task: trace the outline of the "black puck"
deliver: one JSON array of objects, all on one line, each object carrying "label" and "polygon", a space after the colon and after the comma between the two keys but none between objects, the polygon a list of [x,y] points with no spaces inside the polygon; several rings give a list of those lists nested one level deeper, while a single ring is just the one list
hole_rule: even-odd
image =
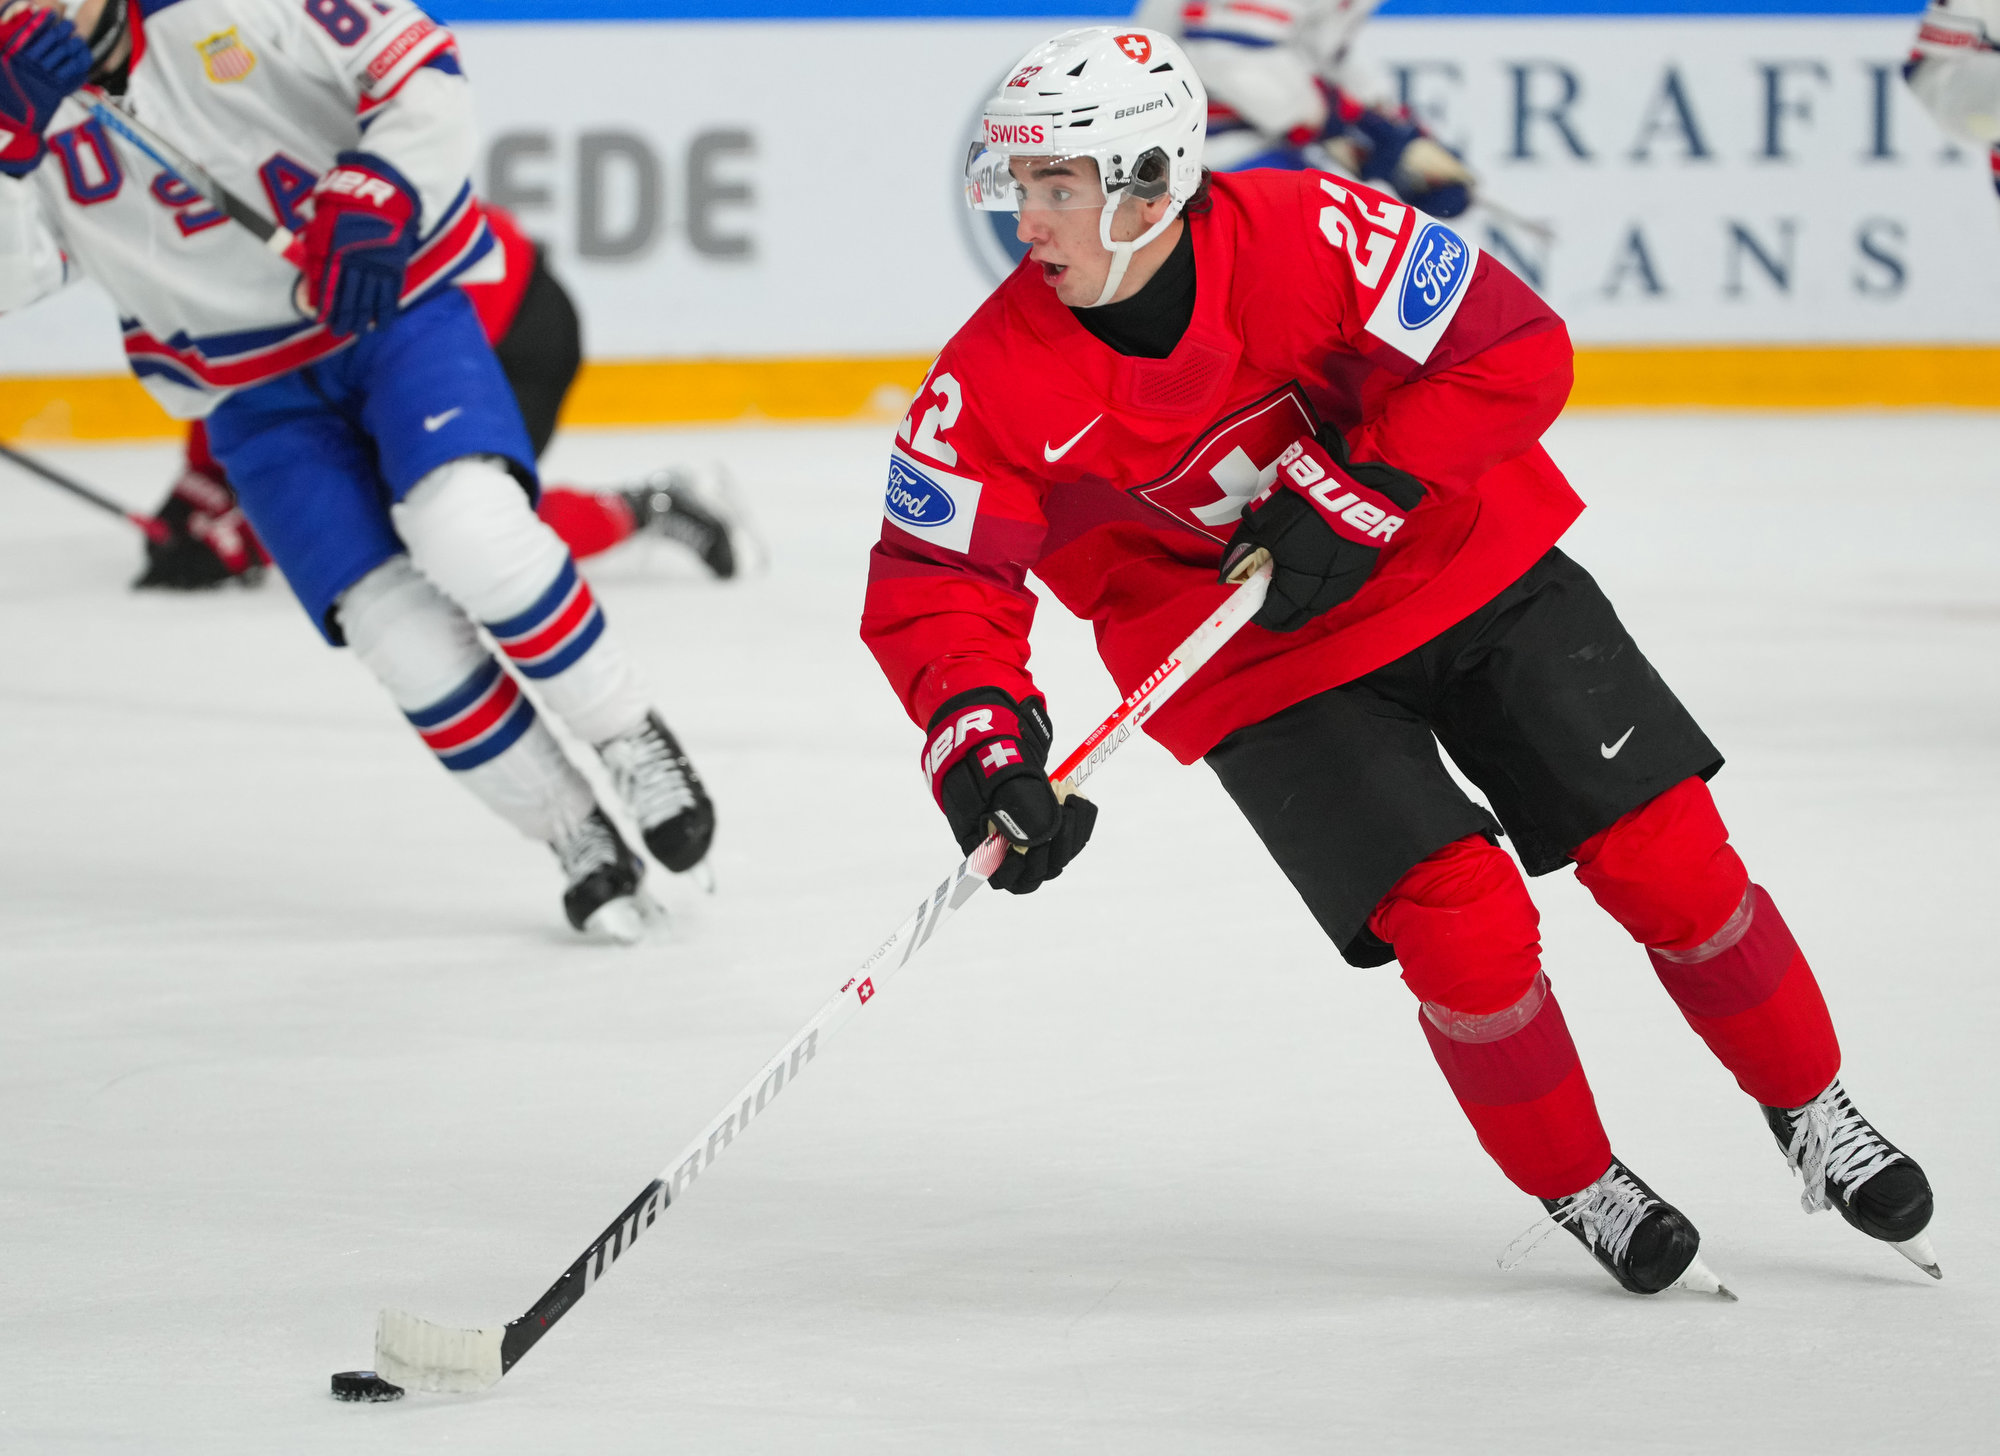
[{"label": "black puck", "polygon": [[331,1392],[335,1399],[350,1402],[384,1402],[399,1399],[405,1394],[404,1389],[386,1380],[373,1371],[348,1371],[336,1373],[331,1377]]}]

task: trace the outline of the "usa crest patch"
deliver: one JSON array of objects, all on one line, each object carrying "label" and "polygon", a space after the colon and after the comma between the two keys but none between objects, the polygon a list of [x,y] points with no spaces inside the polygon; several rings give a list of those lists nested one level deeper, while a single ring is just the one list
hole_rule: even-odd
[{"label": "usa crest patch", "polygon": [[242,81],[255,69],[257,58],[241,40],[235,28],[232,27],[194,43],[202,57],[205,71],[210,81],[218,85]]}]

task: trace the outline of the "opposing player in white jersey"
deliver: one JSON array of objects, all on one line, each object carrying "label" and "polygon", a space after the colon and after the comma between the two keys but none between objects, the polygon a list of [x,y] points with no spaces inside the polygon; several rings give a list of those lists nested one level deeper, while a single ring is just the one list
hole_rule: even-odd
[{"label": "opposing player in white jersey", "polygon": [[[603,757],[655,856],[677,872],[702,860],[713,833],[713,810],[693,769],[647,699],[566,549],[533,512],[534,454],[517,406],[460,281],[502,264],[466,175],[474,147],[471,98],[450,32],[403,0],[17,0],[0,12],[0,309],[22,307],[82,271],[105,287],[120,309],[132,369],[173,415],[206,419],[209,438],[256,530],[326,641],[352,646],[439,759],[503,817],[554,848],[566,874],[565,910],[575,927],[634,939],[642,927],[642,869],[531,705],[515,674]],[[94,108],[108,92],[241,197],[260,199],[297,240],[282,259],[187,183],[120,140]],[[504,665],[480,643],[481,623],[505,653]]]},{"label": "opposing player in white jersey", "polygon": [[1903,71],[1910,87],[1941,127],[1956,137],[1988,149],[1995,189],[2000,191],[2000,0],[1932,0],[1922,19],[1915,45]]},{"label": "opposing player in white jersey", "polygon": [[1393,191],[1405,201],[1437,217],[1455,217],[1470,205],[1476,180],[1469,167],[1422,128],[1355,60],[1352,45],[1381,0],[1152,0],[1143,10],[1144,23],[1177,32],[1209,95],[1208,164],[1216,171],[1327,166]]}]

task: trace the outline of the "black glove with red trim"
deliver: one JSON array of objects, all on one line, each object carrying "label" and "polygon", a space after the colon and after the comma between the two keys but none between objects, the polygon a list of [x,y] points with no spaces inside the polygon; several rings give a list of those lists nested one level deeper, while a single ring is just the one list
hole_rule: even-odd
[{"label": "black glove with red trim", "polygon": [[1218,578],[1226,581],[1239,562],[1261,546],[1275,563],[1271,588],[1252,624],[1277,632],[1293,632],[1356,594],[1373,571],[1382,549],[1426,494],[1416,478],[1383,463],[1349,463],[1346,442],[1330,425],[1314,436],[1302,436],[1279,456],[1277,479],[1246,506],[1241,522],[1226,546]]},{"label": "black glove with red trim", "polygon": [[270,559],[238,506],[232,487],[191,465],[186,469],[155,516],[167,529],[166,539],[146,541],[147,568],[132,585],[142,589],[191,590],[212,587],[234,579],[250,585],[260,580]]},{"label": "black glove with red trim", "polygon": [[931,720],[922,762],[936,798],[962,851],[968,854],[997,829],[1017,847],[988,879],[994,888],[1025,895],[1057,876],[1086,845],[1094,828],[1097,806],[1078,795],[1059,802],[1046,776],[1046,758],[1053,740],[1045,705],[1038,696],[1017,704],[1006,692],[988,687],[958,694],[940,707]]}]

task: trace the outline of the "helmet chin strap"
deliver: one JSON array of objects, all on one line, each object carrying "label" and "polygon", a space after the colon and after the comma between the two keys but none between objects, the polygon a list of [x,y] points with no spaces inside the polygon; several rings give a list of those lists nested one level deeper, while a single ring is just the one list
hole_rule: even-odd
[{"label": "helmet chin strap", "polygon": [[1103,289],[1091,307],[1101,307],[1111,302],[1122,283],[1136,252],[1160,236],[1180,212],[1178,203],[1169,207],[1164,216],[1138,238],[1128,241],[1114,241],[1111,236],[1112,222],[1122,199],[1114,198],[1107,201],[1100,217],[1100,242],[1112,253],[1112,261]]}]

